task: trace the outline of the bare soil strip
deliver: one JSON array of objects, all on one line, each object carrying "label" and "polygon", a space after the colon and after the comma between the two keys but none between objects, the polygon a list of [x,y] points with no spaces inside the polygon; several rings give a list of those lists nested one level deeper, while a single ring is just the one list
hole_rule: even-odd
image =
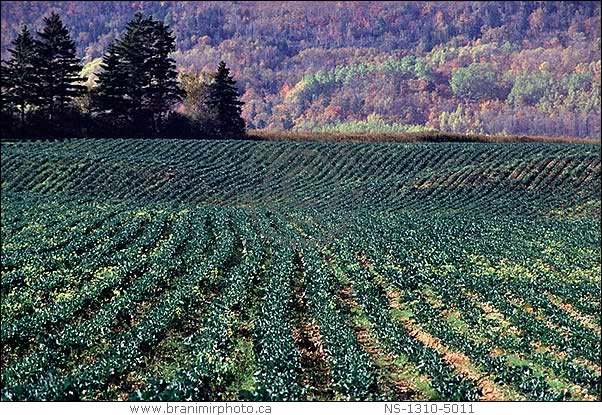
[{"label": "bare soil strip", "polygon": [[[356,334],[359,343],[363,350],[369,354],[378,369],[377,375],[378,377],[377,382],[382,395],[389,397],[396,401],[411,400],[424,400],[425,397],[420,395],[414,388],[411,381],[403,376],[400,369],[394,360],[395,356],[385,351],[380,344],[369,325],[351,324]],[[339,297],[352,311],[361,313],[362,308],[353,296],[352,289],[350,284],[346,284],[339,292]]]},{"label": "bare soil strip", "polygon": [[503,329],[511,335],[518,337],[522,336],[521,330],[517,328],[514,324],[505,318],[504,314],[491,304],[485,302],[481,302],[475,294],[463,288],[463,293],[473,301],[477,307],[479,307],[485,314],[487,318],[492,319],[498,322]]},{"label": "bare soil strip", "polygon": [[[473,364],[468,356],[460,352],[453,351],[449,348],[439,339],[422,330],[418,325],[409,318],[399,316],[398,318],[410,334],[425,345],[432,348],[441,354],[446,362],[453,366],[458,373],[469,379],[475,381],[482,394],[482,400],[491,401],[507,400],[508,399],[488,375],[484,375],[475,369]],[[392,289],[387,289],[387,296],[392,308],[397,309],[401,309],[399,302],[399,294],[394,292]]]},{"label": "bare soil strip", "polygon": [[[457,373],[475,382],[481,391],[481,400],[488,401],[497,401],[509,399],[487,374],[483,374],[476,369],[474,364],[469,357],[462,353],[452,350],[448,347],[439,339],[422,330],[419,325],[410,318],[405,316],[401,313],[397,313],[396,318],[400,321],[411,336],[441,354],[446,362],[453,366]],[[388,286],[381,276],[372,271],[376,282],[385,290],[389,304],[392,309],[399,310],[403,309],[400,299],[400,292],[394,287]],[[365,267],[367,262],[362,261]]]},{"label": "bare soil strip", "polygon": [[304,270],[299,268],[298,273],[299,277],[293,280],[294,303],[293,308],[293,326],[292,335],[300,354],[301,372],[298,381],[305,391],[305,400],[335,400],[334,391],[329,387],[332,383],[330,359],[324,350],[319,325],[309,316],[305,296]]},{"label": "bare soil strip", "polygon": [[601,326],[597,325],[588,317],[583,315],[578,311],[570,304],[564,302],[560,297],[556,296],[548,292],[546,293],[554,305],[564,310],[576,320],[585,326],[593,331],[599,336],[601,335]]},{"label": "bare soil strip", "polygon": [[[492,318],[499,322],[501,326],[514,336],[521,337],[521,332],[516,328],[505,318],[503,314],[490,304],[480,302],[474,293],[464,291],[475,303],[479,307],[485,312],[488,318]],[[531,342],[535,352],[547,354],[552,357],[560,360],[568,358],[567,354],[551,346],[543,345],[537,342]],[[569,388],[573,396],[583,400],[595,400],[595,397],[588,395],[579,385],[570,384]],[[570,360],[574,363],[594,371],[600,373],[600,366],[587,360],[574,358]],[[523,356],[497,348],[491,350],[491,356],[507,356],[511,355],[520,360],[524,359],[529,360],[529,356]],[[546,368],[538,365],[538,368],[545,373],[548,378],[553,379],[561,379]],[[543,321],[543,319],[538,317],[534,310],[530,306],[526,305],[523,309],[539,319]]]}]

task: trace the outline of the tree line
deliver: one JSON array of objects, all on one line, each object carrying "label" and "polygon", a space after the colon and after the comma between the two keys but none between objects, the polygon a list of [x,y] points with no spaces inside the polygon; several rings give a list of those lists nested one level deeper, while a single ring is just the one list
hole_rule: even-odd
[{"label": "tree line", "polygon": [[[0,128],[2,138],[124,137],[227,138],[245,138],[245,123],[241,116],[243,103],[229,69],[222,60],[215,73],[205,76],[178,73],[174,59],[170,56],[175,50],[175,38],[170,28],[162,22],[138,12],[127,25],[124,32],[109,45],[103,57],[95,83],[90,88],[85,84],[86,78],[81,76],[82,66],[76,55],[76,46],[59,15],[54,12],[43,20],[44,28],[34,36],[25,24],[9,49],[10,58],[2,63],[0,72],[2,109]],[[181,104],[182,111],[175,111],[176,104]]]},{"label": "tree line", "polygon": [[[176,50],[173,55],[180,73],[180,85],[187,95],[206,96],[205,73],[213,74],[220,59],[225,60],[236,76],[244,104],[242,115],[249,129],[348,131],[360,125],[362,129],[406,131],[418,126],[425,130],[481,134],[511,134],[592,137],[600,137],[600,2],[340,2],[335,4],[320,2],[116,2],[63,2],[1,1],[2,58],[9,59],[8,48],[23,24],[36,25],[53,10],[58,12],[69,29],[84,62],[84,75],[99,72],[98,65],[113,39],[122,35],[134,9],[168,24],[177,38]],[[205,105],[185,97],[176,107],[188,120],[193,114],[197,124],[207,118],[205,113],[197,113]],[[87,111],[91,100],[85,95],[75,101]],[[189,131],[188,123],[173,123]],[[88,81],[89,88],[96,86],[92,75]]]}]

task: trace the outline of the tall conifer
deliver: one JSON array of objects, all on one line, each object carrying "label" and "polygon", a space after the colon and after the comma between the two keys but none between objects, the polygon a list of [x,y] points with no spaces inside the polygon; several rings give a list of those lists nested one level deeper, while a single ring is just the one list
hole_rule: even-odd
[{"label": "tall conifer", "polygon": [[236,87],[236,83],[230,75],[230,71],[226,66],[225,62],[221,61],[209,87],[209,92],[208,105],[210,109],[215,115],[215,134],[219,136],[230,137],[245,136],[245,123],[241,115],[243,102],[239,98],[239,94]]},{"label": "tall conifer", "polygon": [[76,56],[75,44],[71,38],[59,15],[53,12],[50,16],[44,18],[44,28],[38,35],[40,39],[37,43],[38,52],[37,67],[41,81],[39,92],[41,106],[49,121],[54,124],[57,115],[64,112],[68,104],[72,102],[73,98],[80,96],[85,92],[85,86],[80,84],[84,79],[78,76],[82,68],[79,60]]},{"label": "tall conifer", "polygon": [[97,95],[93,107],[97,110],[113,117],[122,117],[128,115],[128,107],[126,103],[126,96],[128,89],[128,82],[126,69],[118,50],[117,42],[113,41],[109,46],[103,57],[100,67],[103,70],[97,74]]},{"label": "tall conifer", "polygon": [[99,108],[111,114],[126,114],[131,130],[140,135],[151,133],[156,134],[160,132],[163,119],[172,105],[182,97],[183,93],[178,83],[175,62],[169,55],[175,51],[175,39],[167,26],[151,17],[145,18],[138,12],[127,25],[124,34],[112,45],[103,58],[102,72],[98,74],[99,98]]},{"label": "tall conifer", "polygon": [[169,28],[160,21],[151,21],[152,28],[151,31],[152,40],[151,47],[151,56],[146,66],[149,74],[149,83],[146,89],[146,96],[148,100],[148,106],[150,111],[153,115],[153,123],[156,133],[160,130],[161,124],[166,114],[175,102],[179,101],[183,96],[183,91],[180,87],[177,78],[177,73],[174,59],[170,58],[170,54],[175,51],[175,38]]},{"label": "tall conifer", "polygon": [[3,68],[2,79],[2,86],[3,106],[6,105],[11,112],[18,112],[22,131],[25,125],[26,110],[39,103],[39,95],[40,81],[36,66],[37,51],[35,42],[27,26],[23,26],[21,31],[13,42],[13,48],[8,50],[11,56],[9,60]]}]

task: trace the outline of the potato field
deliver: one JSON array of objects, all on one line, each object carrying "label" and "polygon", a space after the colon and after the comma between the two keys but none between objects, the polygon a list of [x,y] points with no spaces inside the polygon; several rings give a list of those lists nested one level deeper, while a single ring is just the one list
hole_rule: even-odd
[{"label": "potato field", "polygon": [[2,400],[601,400],[601,309],[600,146],[587,144],[499,143],[353,143],[77,139],[64,141],[1,143],[1,288]]}]

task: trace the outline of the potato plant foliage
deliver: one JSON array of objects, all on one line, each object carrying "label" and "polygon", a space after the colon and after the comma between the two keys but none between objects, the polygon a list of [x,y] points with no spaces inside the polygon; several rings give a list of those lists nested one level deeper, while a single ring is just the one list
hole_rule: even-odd
[{"label": "potato plant foliage", "polygon": [[142,140],[115,140],[3,143],[1,147],[1,286],[2,400],[601,400],[600,345],[600,145],[524,143],[356,143]]}]

